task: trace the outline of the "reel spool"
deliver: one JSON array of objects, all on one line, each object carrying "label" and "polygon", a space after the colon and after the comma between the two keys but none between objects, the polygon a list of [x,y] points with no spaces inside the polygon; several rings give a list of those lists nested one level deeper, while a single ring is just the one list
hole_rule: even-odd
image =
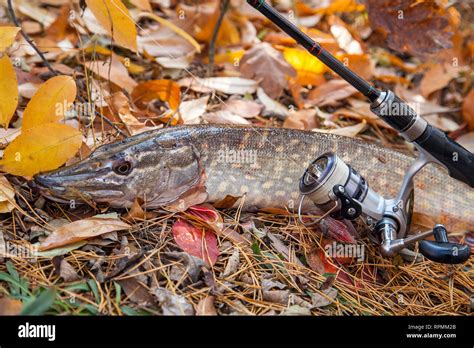
[{"label": "reel spool", "polygon": [[316,206],[326,213],[310,225],[317,223],[329,215],[338,219],[355,220],[361,216],[376,234],[381,242],[381,253],[387,257],[392,257],[404,248],[431,235],[435,235],[435,241],[420,241],[420,252],[429,259],[437,262],[448,263],[460,263],[466,261],[470,255],[470,248],[466,245],[457,244],[448,242],[446,229],[441,225],[436,225],[434,229],[404,238],[409,229],[413,208],[413,185],[412,178],[423,165],[425,159],[421,158],[414,162],[408,170],[398,196],[393,199],[387,199],[370,188],[368,183],[355,169],[348,165],[333,152],[327,152],[318,157],[308,166],[300,180],[299,186],[301,197],[298,213],[302,223],[306,225],[301,218],[301,208],[306,197],[310,199]]}]

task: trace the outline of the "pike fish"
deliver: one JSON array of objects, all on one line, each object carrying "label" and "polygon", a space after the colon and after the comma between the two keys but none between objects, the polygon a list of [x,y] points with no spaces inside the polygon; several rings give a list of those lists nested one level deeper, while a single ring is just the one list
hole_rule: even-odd
[{"label": "pike fish", "polygon": [[[215,125],[192,125],[171,127],[142,133],[118,142],[100,146],[87,158],[72,165],[36,176],[35,182],[45,196],[58,201],[90,201],[108,204],[113,207],[129,208],[137,197],[142,199],[144,205],[149,208],[171,205],[181,200],[185,200],[199,192],[201,201],[212,202],[220,201],[227,196],[241,197],[237,205],[248,211],[265,208],[295,208],[299,201],[299,180],[309,163],[324,152],[333,151],[361,174],[375,191],[387,198],[395,196],[401,184],[404,173],[414,158],[393,150],[352,138],[322,133],[279,128],[263,128],[243,126]],[[474,230],[474,191],[465,184],[449,177],[443,168],[429,165],[415,176],[414,212],[420,216],[445,225],[452,231]],[[312,209],[306,205],[304,210]]]}]

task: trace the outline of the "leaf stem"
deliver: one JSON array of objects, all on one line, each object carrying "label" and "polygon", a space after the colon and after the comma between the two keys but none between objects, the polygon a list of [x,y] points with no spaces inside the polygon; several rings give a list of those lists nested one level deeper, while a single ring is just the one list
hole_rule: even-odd
[{"label": "leaf stem", "polygon": [[219,31],[223,21],[225,15],[229,8],[230,2],[230,0],[222,0],[221,6],[221,10],[215,26],[213,32],[209,47],[208,61],[208,67],[207,72],[208,76],[211,76],[213,72],[214,59],[215,51],[215,46]]}]

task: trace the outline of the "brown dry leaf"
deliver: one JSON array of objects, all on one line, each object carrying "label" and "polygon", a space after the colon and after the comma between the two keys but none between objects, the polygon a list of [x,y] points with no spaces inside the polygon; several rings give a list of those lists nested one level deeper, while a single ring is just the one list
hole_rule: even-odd
[{"label": "brown dry leaf", "polygon": [[375,68],[375,61],[372,60],[369,54],[356,55],[354,54],[345,54],[338,57],[346,66],[364,79],[369,80],[374,76]]},{"label": "brown dry leaf", "polygon": [[56,169],[76,154],[82,143],[82,133],[76,129],[64,124],[47,123],[36,127],[31,128],[25,131],[13,141],[8,146],[4,151],[4,155],[0,163],[2,170],[14,175],[31,176],[43,171]]},{"label": "brown dry leaf", "polygon": [[271,98],[275,98],[279,97],[288,83],[287,76],[296,76],[296,71],[283,58],[282,54],[276,50],[268,43],[262,42],[254,45],[250,50],[245,53],[240,62],[240,71],[244,77],[260,81],[260,85]]},{"label": "brown dry leaf", "polygon": [[129,278],[123,279],[118,281],[128,298],[133,302],[137,304],[144,305],[148,304],[153,303],[153,298],[146,288],[146,287],[141,284],[136,278]]},{"label": "brown dry leaf", "polygon": [[236,114],[231,111],[225,110],[219,110],[215,112],[206,113],[202,115],[202,118],[209,123],[224,124],[236,124],[247,125],[251,123],[243,117]]},{"label": "brown dry leaf", "polygon": [[72,105],[76,97],[77,90],[75,82],[73,78],[69,76],[56,76],[43,83],[29,102],[23,113],[22,130],[26,130],[43,124],[57,122],[65,118],[65,114]]},{"label": "brown dry leaf", "polygon": [[366,130],[368,126],[366,121],[362,120],[360,123],[350,126],[339,128],[328,130],[314,129],[314,131],[333,134],[350,137],[354,137],[358,134]]},{"label": "brown dry leaf", "polygon": [[320,107],[328,105],[337,105],[338,101],[346,98],[356,93],[357,91],[356,89],[345,81],[340,79],[334,79],[314,89],[310,92],[308,96],[308,100],[309,106],[316,106]]},{"label": "brown dry leaf", "polygon": [[244,118],[253,118],[259,115],[263,109],[262,105],[251,100],[239,99],[230,99],[225,102],[224,108],[223,106],[222,110],[232,111],[235,114],[240,116]]},{"label": "brown dry leaf", "polygon": [[86,239],[97,236],[114,231],[126,230],[131,228],[131,226],[117,218],[107,217],[96,215],[96,216],[76,221],[60,227],[53,231],[41,244],[39,250],[41,251],[48,250],[70,244]]},{"label": "brown dry leaf", "polygon": [[13,210],[15,206],[13,203],[16,201],[14,199],[15,195],[15,191],[14,189],[6,178],[5,176],[0,176],[0,213],[7,213]]},{"label": "brown dry leaf", "polygon": [[86,61],[85,66],[94,73],[105,80],[109,80],[118,86],[124,89],[130,93],[137,84],[137,82],[132,78],[129,75],[127,68],[121,63],[119,58],[114,54],[112,54],[111,59],[111,64],[109,60],[105,61]]},{"label": "brown dry leaf", "polygon": [[446,132],[450,132],[454,131],[458,129],[460,125],[451,119],[441,116],[434,114],[436,115],[432,115],[424,116],[424,119],[430,124]]},{"label": "brown dry leaf", "polygon": [[141,83],[134,88],[131,94],[133,102],[137,104],[149,102],[156,99],[167,102],[170,108],[175,111],[178,110],[181,99],[180,87],[177,83],[172,80],[152,80]]},{"label": "brown dry leaf", "polygon": [[451,37],[454,31],[450,23],[450,13],[436,1],[424,1],[400,0],[395,2],[391,0],[366,0],[366,6],[371,26],[374,30],[380,30],[386,34],[388,46],[393,49],[400,52],[406,52],[419,57],[423,57],[429,54],[438,52],[439,50],[451,47]]},{"label": "brown dry leaf", "polygon": [[87,5],[103,28],[105,29],[112,38],[114,42],[121,46],[129,49],[137,53],[137,31],[133,20],[128,10],[121,0],[86,0]]},{"label": "brown dry leaf", "polygon": [[459,72],[459,68],[447,63],[444,64],[437,64],[431,67],[425,74],[420,84],[420,90],[422,95],[426,98],[432,93],[443,88],[447,86],[450,81],[458,76]]},{"label": "brown dry leaf", "polygon": [[211,316],[218,315],[214,306],[215,296],[206,296],[206,297],[200,300],[196,307],[196,313],[194,313],[198,316]]},{"label": "brown dry leaf", "polygon": [[64,259],[63,258],[60,262],[59,267],[59,274],[62,279],[66,282],[71,282],[80,279],[80,277],[77,273],[73,266]]},{"label": "brown dry leaf", "polygon": [[470,130],[474,130],[474,89],[472,89],[466,96],[464,99],[462,107],[462,114],[465,122],[467,123]]},{"label": "brown dry leaf", "polygon": [[21,301],[20,300],[12,299],[7,297],[4,297],[0,298],[0,316],[16,315],[20,315],[23,305]]},{"label": "brown dry leaf", "polygon": [[457,138],[456,141],[461,145],[471,152],[474,153],[474,132],[469,132]]},{"label": "brown dry leaf", "polygon": [[305,130],[309,130],[318,127],[319,123],[316,117],[317,111],[314,109],[306,109],[304,110],[290,112],[284,122],[283,125],[284,128],[289,128]]},{"label": "brown dry leaf", "polygon": [[2,26],[1,28],[0,26],[0,53],[4,52],[7,48],[11,46],[15,40],[15,38],[20,29],[19,27],[6,26]]},{"label": "brown dry leaf", "polygon": [[18,84],[16,74],[14,69],[12,63],[7,55],[4,55],[0,60],[0,125],[5,128],[8,128],[8,125],[15,112],[18,102]]}]

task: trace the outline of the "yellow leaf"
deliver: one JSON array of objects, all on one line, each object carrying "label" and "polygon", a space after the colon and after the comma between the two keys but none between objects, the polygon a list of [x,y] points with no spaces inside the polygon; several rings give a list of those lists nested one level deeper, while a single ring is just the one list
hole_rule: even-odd
[{"label": "yellow leaf", "polygon": [[130,15],[128,10],[122,2],[121,0],[86,0],[87,5],[103,28],[111,35],[114,41],[119,45],[135,52],[137,52],[137,32],[134,21]]},{"label": "yellow leaf", "polygon": [[166,101],[172,110],[177,110],[179,106],[180,102],[180,89],[179,85],[175,82],[171,80],[151,80],[146,82],[142,83],[135,87],[131,94],[134,103],[141,103],[148,102],[155,99],[158,99],[162,101]]},{"label": "yellow leaf", "polygon": [[16,75],[12,64],[8,56],[5,55],[4,57],[0,58],[0,125],[7,129],[9,122],[13,116],[17,106],[18,102],[18,84]]},{"label": "yellow leaf", "polygon": [[50,79],[40,86],[40,87],[29,102],[26,108],[23,115],[22,130],[26,130],[36,126],[48,123],[57,122],[65,117],[65,114],[75,100],[77,91],[75,82],[71,76],[57,76]]},{"label": "yellow leaf", "polygon": [[297,81],[302,85],[317,85],[324,81],[323,75],[326,70],[327,69],[325,65],[309,53],[307,51],[297,48],[285,48],[283,54],[285,59],[297,72]]},{"label": "yellow leaf", "polygon": [[14,200],[15,192],[13,188],[5,176],[0,176],[0,213],[7,213],[13,210],[15,206],[14,204]]},{"label": "yellow leaf", "polygon": [[72,158],[81,146],[82,142],[82,134],[78,130],[64,124],[48,123],[31,128],[25,131],[8,145],[4,152],[4,156],[0,163],[1,169],[6,172],[14,175],[31,176],[43,171],[56,169],[66,162],[68,159]]},{"label": "yellow leaf", "polygon": [[174,31],[179,35],[185,39],[194,46],[197,52],[200,53],[201,49],[199,43],[191,36],[183,30],[175,25],[171,22],[156,15],[152,13],[147,13],[145,12],[140,14],[140,17],[146,17],[154,20]]},{"label": "yellow leaf", "polygon": [[6,49],[12,45],[18,32],[21,29],[17,27],[5,26],[4,27],[0,27],[0,53],[4,52]]}]

